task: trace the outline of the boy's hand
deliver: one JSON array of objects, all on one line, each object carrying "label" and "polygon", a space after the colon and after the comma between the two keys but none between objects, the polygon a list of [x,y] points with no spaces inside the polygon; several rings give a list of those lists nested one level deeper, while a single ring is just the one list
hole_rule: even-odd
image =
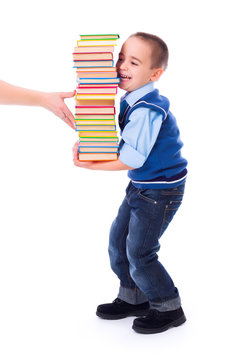
[{"label": "boy's hand", "polygon": [[51,111],[57,116],[60,118],[73,129],[75,130],[75,124],[74,117],[73,115],[64,102],[65,98],[70,98],[74,96],[76,92],[55,92],[51,93],[43,93],[42,95],[43,99],[42,106]]},{"label": "boy's hand", "polygon": [[89,169],[93,163],[94,162],[79,161],[78,158],[78,151],[79,141],[77,141],[74,146],[73,149],[73,159],[74,165],[80,167],[84,168],[88,168]]},{"label": "boy's hand", "polygon": [[132,170],[133,168],[128,166],[119,160],[103,161],[79,161],[78,158],[78,151],[79,141],[77,141],[74,146],[73,149],[73,157],[74,165],[79,167],[86,168],[92,170],[104,170],[109,171],[128,170]]}]

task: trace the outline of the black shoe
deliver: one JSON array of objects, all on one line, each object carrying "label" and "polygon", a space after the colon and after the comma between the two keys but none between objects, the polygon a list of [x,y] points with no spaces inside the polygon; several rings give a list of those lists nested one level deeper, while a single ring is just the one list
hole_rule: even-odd
[{"label": "black shoe", "polygon": [[112,303],[104,304],[98,306],[97,309],[96,315],[100,317],[101,318],[109,320],[113,320],[125,318],[131,316],[143,316],[148,314],[149,308],[149,302],[147,302],[140,304],[136,305],[130,304],[118,298],[116,298]]},{"label": "black shoe", "polygon": [[172,327],[176,327],[182,324],[186,321],[186,318],[183,311],[181,307],[178,309],[173,311],[161,312],[157,311],[159,310],[153,309],[149,310],[149,312],[147,316],[135,319],[133,323],[133,328],[136,332],[146,334],[150,334],[159,333],[167,330]]}]

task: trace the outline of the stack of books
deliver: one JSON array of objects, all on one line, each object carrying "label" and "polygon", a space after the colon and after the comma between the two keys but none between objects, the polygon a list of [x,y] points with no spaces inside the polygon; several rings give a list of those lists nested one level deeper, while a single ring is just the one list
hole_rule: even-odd
[{"label": "stack of books", "polygon": [[78,131],[79,139],[78,156],[80,161],[118,160],[118,139],[115,118],[115,101],[118,85],[120,80],[117,76],[117,70],[114,64],[113,55],[114,47],[119,36],[118,34],[105,34],[101,35],[97,35],[80,35],[80,40],[77,41],[77,47],[74,48],[73,59],[73,64],[76,69],[77,79],[75,115],[75,119],[76,131]]}]

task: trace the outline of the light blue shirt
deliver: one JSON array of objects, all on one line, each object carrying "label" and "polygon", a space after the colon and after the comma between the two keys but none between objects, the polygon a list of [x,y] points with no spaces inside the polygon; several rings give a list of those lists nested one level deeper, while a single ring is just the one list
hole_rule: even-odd
[{"label": "light blue shirt", "polygon": [[[148,157],[151,150],[155,143],[157,137],[159,133],[162,122],[162,115],[157,113],[157,111],[145,107],[141,107],[133,111],[129,117],[129,121],[122,133],[122,139],[125,141],[120,150],[119,160],[133,168],[138,168],[142,166]],[[121,103],[124,99],[128,104],[131,107],[142,97],[154,90],[154,83],[151,82],[138,89],[126,94],[121,98]]]}]

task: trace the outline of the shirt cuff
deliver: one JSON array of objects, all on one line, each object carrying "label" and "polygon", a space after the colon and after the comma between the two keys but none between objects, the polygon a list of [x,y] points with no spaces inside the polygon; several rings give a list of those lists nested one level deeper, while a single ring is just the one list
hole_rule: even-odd
[{"label": "shirt cuff", "polygon": [[136,150],[126,143],[125,142],[120,150],[119,160],[125,164],[130,167],[137,168],[141,167],[144,163],[146,159],[145,157]]}]

